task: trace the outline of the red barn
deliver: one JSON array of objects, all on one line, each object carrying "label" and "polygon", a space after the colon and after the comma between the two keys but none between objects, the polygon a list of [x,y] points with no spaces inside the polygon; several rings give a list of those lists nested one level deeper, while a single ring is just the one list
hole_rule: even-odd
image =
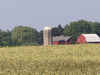
[{"label": "red barn", "polygon": [[72,40],[70,36],[62,36],[64,35],[60,36],[53,37],[53,42],[52,40],[53,45],[57,45],[64,44],[71,44],[72,42]]},{"label": "red barn", "polygon": [[100,37],[96,34],[81,34],[77,39],[77,41],[76,42],[81,44],[84,43],[100,43]]}]

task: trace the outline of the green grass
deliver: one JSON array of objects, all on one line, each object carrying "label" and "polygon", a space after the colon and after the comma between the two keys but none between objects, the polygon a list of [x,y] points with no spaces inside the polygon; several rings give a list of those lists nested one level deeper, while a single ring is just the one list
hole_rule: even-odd
[{"label": "green grass", "polygon": [[81,45],[69,45],[51,46],[46,46],[48,47],[40,46],[32,46],[14,47],[10,47],[0,48],[0,75],[97,75],[96,72],[99,75],[100,71],[100,44],[85,44]]}]

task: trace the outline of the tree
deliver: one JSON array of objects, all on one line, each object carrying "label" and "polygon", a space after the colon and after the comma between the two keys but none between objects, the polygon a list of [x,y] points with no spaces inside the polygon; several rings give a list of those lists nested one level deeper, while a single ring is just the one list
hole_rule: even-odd
[{"label": "tree", "polygon": [[38,36],[37,38],[38,34],[38,33],[36,29],[29,27],[21,26],[17,26],[19,27],[15,27],[12,32],[12,38],[11,36],[13,43],[13,44],[18,45],[20,45],[27,44],[25,45],[30,44],[37,44],[37,40]]},{"label": "tree", "polygon": [[59,26],[57,27],[52,28],[52,36],[59,36],[64,34],[63,31],[64,33],[64,29],[61,25],[57,25]]},{"label": "tree", "polygon": [[95,22],[92,24],[93,28],[93,32],[99,35],[100,37],[100,23],[99,22]]},{"label": "tree", "polygon": [[11,32],[9,31],[4,31],[0,30],[0,46],[10,46],[11,44]]},{"label": "tree", "polygon": [[39,45],[43,45],[43,30],[41,30],[38,34],[38,41]]},{"label": "tree", "polygon": [[78,36],[83,33],[92,33],[93,31],[92,30],[92,26],[90,22],[83,20],[81,20],[77,22],[72,22],[68,25],[66,25],[64,31],[64,35],[72,36],[73,40],[73,42],[74,44],[77,38],[77,36]]}]

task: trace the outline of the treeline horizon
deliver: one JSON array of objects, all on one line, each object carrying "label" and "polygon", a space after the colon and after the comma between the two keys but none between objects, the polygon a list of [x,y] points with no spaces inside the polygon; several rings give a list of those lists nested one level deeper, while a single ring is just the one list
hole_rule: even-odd
[{"label": "treeline horizon", "polygon": [[[1,48],[3,46],[21,46],[36,45],[43,45],[43,30],[39,31],[36,29],[31,27],[25,26],[18,26],[16,27],[9,31],[10,30],[4,30],[0,29],[0,44]],[[53,27],[52,30],[52,36],[59,36],[61,35],[70,36],[72,37],[72,41],[74,45],[77,38],[79,35],[84,33],[87,34],[94,33],[99,35],[100,37],[100,22],[95,22],[84,20],[80,20],[78,21],[74,21],[69,24],[66,24],[63,28],[61,24],[60,23],[57,27]]]}]

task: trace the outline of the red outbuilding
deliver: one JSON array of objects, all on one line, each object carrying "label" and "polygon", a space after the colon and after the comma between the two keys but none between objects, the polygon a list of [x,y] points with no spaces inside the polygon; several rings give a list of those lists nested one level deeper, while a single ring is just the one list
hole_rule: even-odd
[{"label": "red outbuilding", "polygon": [[77,41],[76,42],[81,44],[84,43],[100,43],[100,37],[96,34],[81,34],[77,39]]}]

